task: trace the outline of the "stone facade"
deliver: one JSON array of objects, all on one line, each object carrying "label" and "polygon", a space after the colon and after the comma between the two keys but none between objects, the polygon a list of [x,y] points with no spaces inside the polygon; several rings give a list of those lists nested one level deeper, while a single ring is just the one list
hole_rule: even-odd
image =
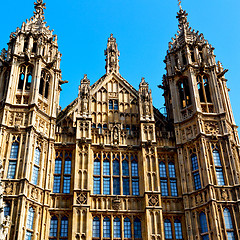
[{"label": "stone facade", "polygon": [[59,97],[62,84],[67,83],[61,79],[60,59],[61,55],[58,49],[57,38],[44,22],[44,13],[45,5],[41,0],[37,0],[33,17],[11,34],[7,50],[3,49],[0,58],[0,159],[2,163],[0,181],[0,239],[14,240],[79,239],[204,239],[218,240],[227,239],[239,239],[240,216],[239,211],[240,194],[239,173],[240,148],[236,124],[234,120],[224,75],[227,71],[215,60],[214,49],[202,35],[190,28],[187,19],[187,13],[180,7],[177,17],[179,22],[179,31],[169,44],[165,62],[167,71],[160,86],[164,91],[167,116],[162,115],[152,104],[152,98],[148,83],[142,78],[137,91],[119,74],[119,50],[113,34],[109,37],[106,52],[106,74],[91,86],[86,74],[80,82],[78,98],[61,111],[59,107]]}]

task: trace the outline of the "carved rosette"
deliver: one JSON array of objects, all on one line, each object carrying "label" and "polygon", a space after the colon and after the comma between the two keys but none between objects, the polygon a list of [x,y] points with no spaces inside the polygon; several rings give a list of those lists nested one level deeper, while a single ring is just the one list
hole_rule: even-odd
[{"label": "carved rosette", "polygon": [[76,202],[78,204],[87,204],[87,193],[77,193],[77,197]]},{"label": "carved rosette", "polygon": [[159,196],[155,194],[149,194],[148,197],[148,205],[151,206],[159,206]]},{"label": "carved rosette", "polygon": [[115,210],[121,210],[121,201],[122,200],[118,199],[118,197],[117,197],[113,199],[112,202],[112,208]]}]

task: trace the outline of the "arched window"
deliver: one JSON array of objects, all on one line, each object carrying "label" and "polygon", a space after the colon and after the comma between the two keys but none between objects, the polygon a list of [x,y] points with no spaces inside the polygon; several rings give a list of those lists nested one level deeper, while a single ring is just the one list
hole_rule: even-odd
[{"label": "arched window", "polygon": [[182,230],[182,226],[180,220],[179,221],[178,219],[174,221],[175,235],[177,240],[178,239],[183,239]]},{"label": "arched window", "polygon": [[92,128],[96,128],[96,124],[94,123],[92,123]]},{"label": "arched window", "polygon": [[19,78],[18,89],[22,90],[24,87],[25,85],[25,89],[28,90],[29,90],[31,85],[33,72],[33,67],[32,65],[24,64],[20,66],[20,71]]},{"label": "arched window", "polygon": [[38,184],[38,179],[40,164],[40,155],[41,153],[39,148],[37,148],[35,149],[34,160],[33,170],[32,179],[32,183],[36,185]]},{"label": "arched window", "polygon": [[186,78],[182,79],[184,80],[179,81],[178,85],[180,101],[181,103],[181,107],[183,108],[187,107],[191,105],[191,99],[189,87],[188,83],[188,79]]},{"label": "arched window", "polygon": [[168,165],[169,174],[170,182],[171,196],[178,196],[177,186],[177,182],[175,170],[175,166],[173,162],[169,162]]},{"label": "arched window", "polygon": [[114,155],[113,166],[113,194],[115,195],[119,195],[120,193],[120,172],[119,155],[117,154]]},{"label": "arched window", "polygon": [[141,222],[138,218],[137,218],[134,220],[134,239],[138,238],[142,238]]},{"label": "arched window", "polygon": [[58,218],[55,216],[54,215],[51,219],[50,226],[50,237],[57,237],[58,227]]},{"label": "arched window", "polygon": [[118,101],[116,99],[114,102],[114,110],[118,110]]},{"label": "arched window", "polygon": [[10,216],[11,207],[9,203],[5,203],[4,208],[4,217]]},{"label": "arched window", "polygon": [[123,176],[129,176],[129,162],[126,160],[125,159],[122,163],[122,172]]},{"label": "arched window", "polygon": [[221,162],[219,151],[215,148],[213,148],[212,155],[213,153],[213,158],[216,171],[216,173],[218,185],[225,185],[225,182],[223,172],[223,168]]},{"label": "arched window", "polygon": [[161,177],[167,177],[166,170],[166,166],[164,162],[160,162],[159,166],[160,176]]},{"label": "arched window", "polygon": [[107,129],[107,124],[104,124],[103,127],[103,129]]},{"label": "arched window", "polygon": [[100,160],[99,159],[95,159],[94,162],[94,175],[100,175]]},{"label": "arched window", "polygon": [[107,217],[105,217],[103,221],[103,238],[110,238],[110,234],[111,230],[110,232],[111,228],[110,223],[110,219]]},{"label": "arched window", "polygon": [[[110,163],[108,159],[105,159],[103,162],[103,175],[108,175],[109,177],[110,173]],[[104,159],[106,156],[105,154],[105,156]]]},{"label": "arched window", "polygon": [[60,193],[61,180],[62,164],[62,159],[58,157],[57,159],[56,157],[55,164],[54,180],[53,192],[56,193]]},{"label": "arched window", "polygon": [[131,135],[131,130],[129,125],[126,125],[127,134]]},{"label": "arched window", "polygon": [[15,178],[17,162],[19,147],[19,143],[20,139],[18,136],[17,140],[15,136],[13,139],[13,143],[12,143],[10,155],[9,162],[7,178],[12,179],[14,179]]},{"label": "arched window", "polygon": [[96,216],[93,220],[93,232],[92,236],[95,238],[100,238],[100,219],[97,217]]},{"label": "arched window", "polygon": [[109,110],[113,110],[113,100],[109,100]]},{"label": "arched window", "polygon": [[114,220],[114,228],[113,232],[114,234],[114,238],[121,238],[121,223],[119,218],[117,216]]},{"label": "arched window", "polygon": [[103,194],[109,195],[110,193],[110,160],[109,162],[110,158],[110,155],[108,154],[109,155],[104,154],[103,157],[104,161],[103,162]]},{"label": "arched window", "polygon": [[102,134],[102,125],[100,124],[98,124],[99,134]]},{"label": "arched window", "polygon": [[233,227],[231,214],[228,208],[225,208],[223,213],[224,213],[225,228],[226,228],[228,240],[235,240],[234,232],[234,228]]},{"label": "arched window", "polygon": [[30,207],[28,212],[27,223],[26,225],[27,229],[31,229],[32,230],[33,229],[34,215],[34,209],[31,207]]},{"label": "arched window", "polygon": [[132,238],[131,229],[131,222],[129,218],[125,218],[124,221],[124,238]]},{"label": "arched window", "polygon": [[192,168],[192,172],[194,180],[195,190],[201,189],[201,183],[199,171],[198,162],[197,156],[194,152],[191,156]]},{"label": "arched window", "polygon": [[94,172],[93,185],[94,183],[93,190],[93,194],[100,194],[100,188],[101,184],[100,180],[101,168],[100,158],[100,154],[94,154]]},{"label": "arched window", "polygon": [[60,237],[68,237],[68,218],[65,216],[61,218],[61,224],[60,233]]},{"label": "arched window", "polygon": [[138,167],[137,156],[133,156],[132,154],[131,159],[131,166],[132,170],[131,168],[132,178],[132,195],[137,195],[135,196],[139,195],[139,180],[138,175],[139,177],[138,171]]},{"label": "arched window", "polygon": [[165,235],[165,239],[172,239],[173,237],[172,232],[172,228],[171,221],[168,219],[167,218],[164,222],[164,229]]},{"label": "arched window", "polygon": [[45,70],[42,70],[41,75],[39,87],[39,94],[45,97],[46,98],[48,98],[49,90],[51,76],[49,72]]},{"label": "arched window", "polygon": [[70,193],[71,183],[71,170],[72,164],[70,163],[72,163],[71,159],[72,155],[68,153],[66,153],[65,156],[64,166],[63,179],[63,193]]},{"label": "arched window", "polygon": [[199,94],[200,102],[208,103],[212,103],[210,92],[209,84],[208,79],[208,77],[206,76],[199,76],[201,75],[197,76],[197,82]]},{"label": "arched window", "polygon": [[199,216],[200,224],[200,229],[202,237],[203,240],[207,240],[209,239],[208,228],[206,216],[204,212],[201,212]]},{"label": "arched window", "polygon": [[138,162],[134,160],[133,160],[131,165],[132,167],[132,176],[137,177],[138,175]]}]

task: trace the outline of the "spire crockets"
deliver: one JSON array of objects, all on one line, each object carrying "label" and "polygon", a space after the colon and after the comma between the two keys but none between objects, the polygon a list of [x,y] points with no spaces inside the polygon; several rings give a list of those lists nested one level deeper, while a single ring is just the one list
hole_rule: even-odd
[{"label": "spire crockets", "polygon": [[116,38],[113,37],[113,35],[112,33],[108,39],[107,49],[105,50],[106,62],[106,74],[111,74],[109,73],[116,72],[114,73],[119,74],[119,61],[118,57],[120,56],[120,52],[119,52],[117,47]]}]

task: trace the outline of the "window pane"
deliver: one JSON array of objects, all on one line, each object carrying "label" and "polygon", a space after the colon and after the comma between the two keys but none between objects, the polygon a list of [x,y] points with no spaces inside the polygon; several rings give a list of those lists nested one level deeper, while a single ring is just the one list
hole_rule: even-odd
[{"label": "window pane", "polygon": [[129,195],[130,194],[129,183],[129,178],[123,178],[123,195]]},{"label": "window pane", "polygon": [[199,172],[196,172],[193,174],[194,178],[195,190],[201,189],[201,184]]},{"label": "window pane", "polygon": [[202,238],[204,240],[209,240],[209,235],[207,234],[208,235],[203,235]]},{"label": "window pane", "polygon": [[53,173],[57,174],[61,174],[62,164],[62,160],[59,158],[58,157],[55,161],[55,172]]},{"label": "window pane", "polygon": [[9,161],[9,164],[7,178],[10,179],[14,179],[15,177],[16,167],[17,161]]},{"label": "window pane", "polygon": [[40,150],[37,148],[36,147],[34,158],[34,163],[37,165],[41,164],[40,163]]},{"label": "window pane", "polygon": [[34,212],[33,208],[29,208],[27,220],[27,228],[29,229],[33,229],[34,214]]},{"label": "window pane", "polygon": [[107,217],[105,217],[103,221],[103,237],[106,238],[110,238],[110,219]]},{"label": "window pane", "polygon": [[192,164],[192,170],[194,171],[198,169],[198,164],[197,155],[196,154],[192,154],[191,158]]},{"label": "window pane", "polygon": [[174,225],[175,231],[176,239],[183,239],[182,233],[182,229],[181,222],[179,220],[175,220]]},{"label": "window pane", "polygon": [[65,159],[64,174],[71,174],[71,160],[72,159],[69,158]]},{"label": "window pane", "polygon": [[121,238],[121,226],[120,219],[119,218],[115,218],[114,221],[114,238]]},{"label": "window pane", "polygon": [[160,162],[159,166],[160,176],[161,177],[167,177],[166,172],[166,167],[164,162]]},{"label": "window pane", "polygon": [[113,175],[120,175],[119,162],[118,160],[114,160],[113,163]]},{"label": "window pane", "polygon": [[9,203],[6,203],[4,207],[4,217],[9,216],[10,216],[10,212],[11,208]]},{"label": "window pane", "polygon": [[225,185],[224,176],[223,177],[223,172],[222,168],[216,168],[216,172],[218,185]]},{"label": "window pane", "polygon": [[19,143],[17,142],[13,142],[11,148],[10,159],[17,159],[18,155]]},{"label": "window pane", "polygon": [[200,220],[201,233],[207,233],[208,231],[207,221],[205,213],[202,212],[202,214],[201,212],[199,216]]},{"label": "window pane", "polygon": [[116,195],[120,195],[120,178],[113,178],[113,194]]},{"label": "window pane", "polygon": [[171,196],[178,196],[177,187],[177,181],[175,180],[170,180],[171,194]]},{"label": "window pane", "polygon": [[59,176],[54,176],[54,181],[53,192],[56,193],[60,193],[60,185],[61,177]]},{"label": "window pane", "polygon": [[168,196],[168,189],[167,180],[163,180],[163,178],[160,182],[161,184],[161,188],[162,196]]},{"label": "window pane", "polygon": [[103,175],[110,175],[110,164],[108,160],[104,160],[103,165]]},{"label": "window pane", "polygon": [[227,234],[228,240],[235,240],[234,232],[227,232]]},{"label": "window pane", "polygon": [[65,176],[64,175],[63,184],[63,193],[70,193],[71,179],[71,177]]},{"label": "window pane", "polygon": [[132,169],[132,176],[138,176],[138,162],[136,161],[132,161],[131,165]]},{"label": "window pane", "polygon": [[26,236],[25,240],[32,240],[32,233],[28,231],[26,231]]},{"label": "window pane", "polygon": [[110,195],[110,178],[106,177],[104,177],[103,180],[103,194]]},{"label": "window pane", "polygon": [[132,195],[137,195],[135,196],[139,195],[139,180],[137,179],[132,179]]},{"label": "window pane", "polygon": [[61,226],[60,237],[68,237],[68,218],[67,217],[63,217],[61,220]]},{"label": "window pane", "polygon": [[172,234],[172,230],[171,223],[169,219],[166,219],[164,222],[164,229],[165,235],[165,239],[172,239],[173,238]]},{"label": "window pane", "polygon": [[141,229],[141,222],[137,217],[134,221],[134,236],[135,240],[137,238],[142,238]]},{"label": "window pane", "polygon": [[222,166],[219,153],[218,150],[214,149],[216,150],[213,150],[213,157],[215,166]]},{"label": "window pane", "polygon": [[130,218],[125,218],[124,221],[124,238],[131,238],[132,237],[131,230],[131,223],[129,219]]},{"label": "window pane", "polygon": [[98,217],[95,217],[93,220],[93,237],[99,238],[100,236],[100,221]]},{"label": "window pane", "polygon": [[129,176],[129,162],[126,160],[125,159],[122,163],[122,172],[123,176]]},{"label": "window pane", "polygon": [[224,215],[225,225],[226,229],[233,229],[233,227],[231,215],[229,209],[225,208],[224,211]]},{"label": "window pane", "polygon": [[169,171],[169,177],[171,178],[175,178],[176,176],[174,163],[170,162],[168,165]]},{"label": "window pane", "polygon": [[57,237],[57,233],[58,223],[58,219],[56,217],[52,217],[50,225],[50,236],[53,237]]},{"label": "window pane", "polygon": [[98,177],[94,177],[94,186],[93,193],[96,194],[100,194],[100,178]]},{"label": "window pane", "polygon": [[94,163],[94,175],[100,175],[100,161],[99,160],[95,160]]},{"label": "window pane", "polygon": [[37,185],[38,181],[39,167],[35,166],[33,166],[33,170],[32,181],[33,184]]},{"label": "window pane", "polygon": [[109,100],[109,110],[113,110],[113,101],[111,100]]}]

